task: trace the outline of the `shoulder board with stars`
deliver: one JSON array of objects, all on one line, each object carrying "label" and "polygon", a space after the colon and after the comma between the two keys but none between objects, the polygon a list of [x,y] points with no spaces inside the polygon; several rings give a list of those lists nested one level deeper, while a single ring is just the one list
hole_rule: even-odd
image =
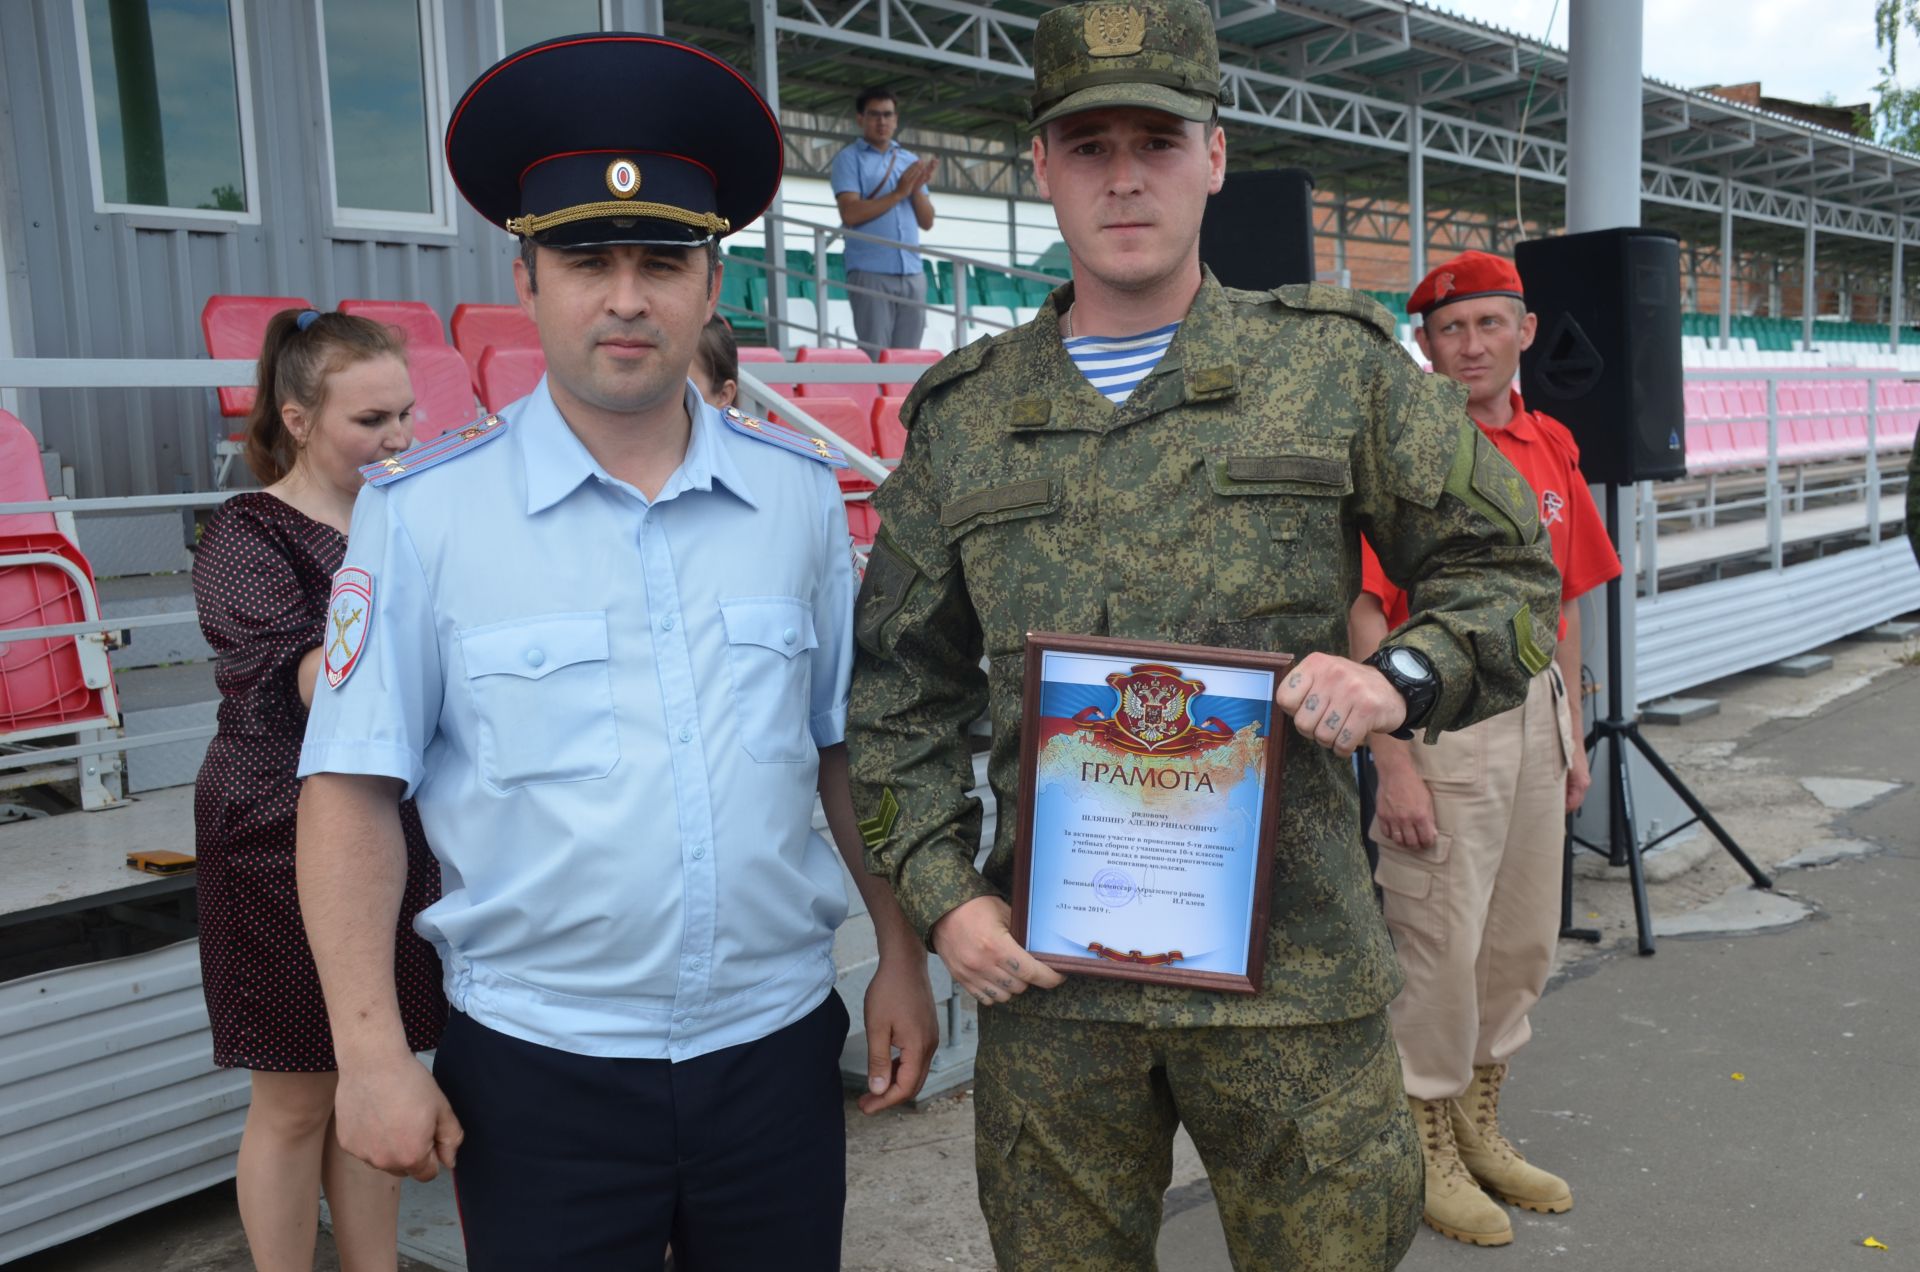
[{"label": "shoulder board with stars", "polygon": [[447,432],[439,437],[381,461],[361,467],[359,472],[368,485],[382,486],[441,463],[455,456],[478,447],[506,432],[506,424],[496,415],[491,414],[468,426]]},{"label": "shoulder board with stars", "polygon": [[849,463],[844,453],[823,438],[802,432],[783,424],[771,422],[747,415],[730,405],[721,411],[722,419],[734,431],[835,468],[848,468]]}]

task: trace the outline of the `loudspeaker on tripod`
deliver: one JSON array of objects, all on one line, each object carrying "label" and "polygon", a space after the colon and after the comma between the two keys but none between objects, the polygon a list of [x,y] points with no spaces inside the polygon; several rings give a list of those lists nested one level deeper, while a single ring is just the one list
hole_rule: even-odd
[{"label": "loudspeaker on tripod", "polygon": [[1522,390],[1527,404],[1566,423],[1580,447],[1582,472],[1590,482],[1619,484],[1684,477],[1686,470],[1678,237],[1666,231],[1628,227],[1524,241],[1514,249],[1529,308],[1539,317],[1535,341],[1521,358]]},{"label": "loudspeaker on tripod", "polygon": [[1312,212],[1313,178],[1305,168],[1230,172],[1220,192],[1209,197],[1200,233],[1200,257],[1224,286],[1264,291],[1285,284],[1312,283],[1316,272]]}]

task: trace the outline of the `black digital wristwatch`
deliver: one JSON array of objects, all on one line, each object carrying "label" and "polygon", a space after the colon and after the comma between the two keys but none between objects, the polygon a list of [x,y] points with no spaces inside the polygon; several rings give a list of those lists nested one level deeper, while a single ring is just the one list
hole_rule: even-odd
[{"label": "black digital wristwatch", "polygon": [[1363,662],[1379,671],[1406,702],[1406,717],[1402,727],[1391,732],[1390,736],[1404,740],[1410,740],[1429,714],[1439,695],[1440,685],[1430,660],[1418,650],[1407,646],[1394,646],[1378,650]]}]

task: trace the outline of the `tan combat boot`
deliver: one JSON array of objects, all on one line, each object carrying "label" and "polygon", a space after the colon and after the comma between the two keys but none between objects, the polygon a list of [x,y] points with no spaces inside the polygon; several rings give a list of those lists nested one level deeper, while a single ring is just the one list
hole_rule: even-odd
[{"label": "tan combat boot", "polygon": [[1466,1095],[1447,1102],[1450,1108],[1453,1133],[1461,1163],[1488,1191],[1512,1205],[1540,1213],[1561,1213],[1571,1210],[1573,1203],[1568,1182],[1527,1162],[1501,1132],[1498,1123],[1499,1094],[1508,1068],[1504,1065],[1475,1065],[1473,1083]]},{"label": "tan combat boot", "polygon": [[1454,1140],[1448,1100],[1423,1100],[1409,1096],[1408,1101],[1420,1135],[1425,1166],[1425,1199],[1423,1221],[1445,1237],[1480,1246],[1502,1246],[1513,1240],[1509,1215],[1477,1185],[1460,1160]]}]

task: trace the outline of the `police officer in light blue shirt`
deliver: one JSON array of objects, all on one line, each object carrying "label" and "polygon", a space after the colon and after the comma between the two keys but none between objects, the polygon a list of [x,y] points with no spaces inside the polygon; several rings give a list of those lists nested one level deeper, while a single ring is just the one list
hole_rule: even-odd
[{"label": "police officer in light blue shirt", "polygon": [[[845,791],[844,732],[856,581],[831,445],[702,401],[686,374],[719,293],[718,237],[760,215],[777,189],[783,155],[777,124],[745,79],[701,50],[653,37],[597,34],[542,44],[506,59],[473,84],[452,117],[446,151],[457,184],[483,216],[522,238],[515,286],[539,332],[549,372],[532,394],[497,414],[368,469],[330,611],[330,644],[303,751],[298,883],[341,1063],[336,1122],[342,1145],[380,1168],[421,1178],[454,1167],[471,1268],[657,1266],[666,1242],[693,1268],[837,1268],[844,1196],[844,1127],[837,1065],[849,1018],[833,989],[832,935],[847,910],[840,860],[810,825],[817,790],[845,861],[861,854]],[[924,953],[881,881],[854,870],[880,939],[881,967],[866,1003],[872,1112],[916,1093],[937,1040]],[[407,1053],[393,996],[391,933],[404,862],[395,799],[414,797],[442,867],[446,894],[416,924],[441,952],[452,1015],[431,1076]]]},{"label": "police officer in light blue shirt", "polygon": [[843,225],[860,232],[908,246],[896,246],[855,237],[846,238],[845,263],[857,338],[868,349],[920,348],[925,322],[926,282],[918,247],[921,231],[932,229],[935,213],[926,188],[938,161],[936,157],[919,158],[894,139],[899,122],[897,102],[890,90],[870,87],[855,98],[862,138],[838,153],[831,164],[831,185]]}]

